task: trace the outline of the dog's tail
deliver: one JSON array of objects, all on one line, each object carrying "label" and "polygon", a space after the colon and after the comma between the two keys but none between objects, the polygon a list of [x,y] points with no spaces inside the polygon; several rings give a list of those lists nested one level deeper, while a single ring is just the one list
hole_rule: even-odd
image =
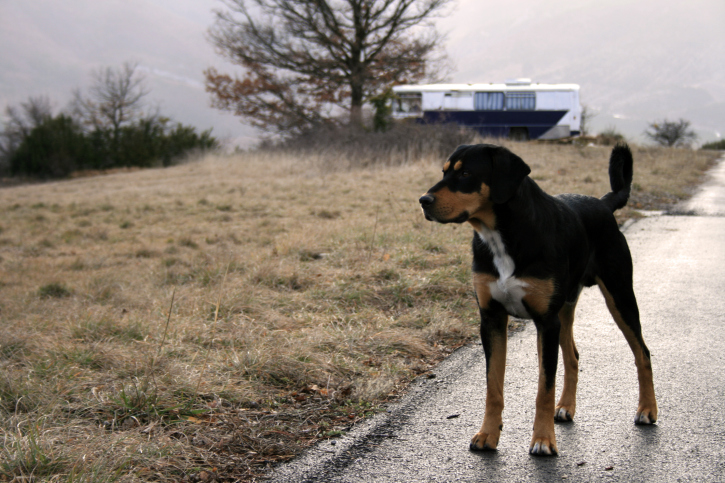
[{"label": "dog's tail", "polygon": [[613,212],[625,206],[629,198],[633,176],[633,158],[630,150],[627,144],[623,143],[619,143],[613,149],[610,157],[609,170],[610,183],[612,191],[600,198]]}]

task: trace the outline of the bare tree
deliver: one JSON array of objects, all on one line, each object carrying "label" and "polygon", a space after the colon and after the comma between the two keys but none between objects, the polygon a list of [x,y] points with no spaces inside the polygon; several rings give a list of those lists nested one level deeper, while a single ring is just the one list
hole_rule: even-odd
[{"label": "bare tree", "polygon": [[123,155],[120,143],[122,129],[137,122],[141,121],[144,116],[142,100],[149,92],[145,86],[145,80],[142,76],[137,74],[137,65],[128,62],[115,69],[110,67],[94,71],[88,97],[84,97],[78,89],[74,93],[74,98],[71,104],[72,116],[85,128],[107,138],[108,156],[105,165],[116,165],[120,163]]},{"label": "bare tree", "polygon": [[21,103],[19,107],[8,106],[6,109],[6,115],[8,119],[4,124],[3,129],[0,133],[0,160],[2,164],[6,164],[23,140],[29,135],[33,128],[38,127],[46,120],[52,117],[52,106],[48,97],[44,96],[30,97],[27,102]]},{"label": "bare tree", "polygon": [[649,138],[658,144],[663,146],[674,147],[689,146],[698,138],[694,131],[689,129],[690,125],[689,121],[682,119],[675,121],[664,120],[650,123],[648,129],[643,133]]},{"label": "bare tree", "polygon": [[582,105],[580,117],[580,129],[581,135],[586,136],[590,134],[591,126],[591,120],[599,114],[590,108],[586,105]]},{"label": "bare tree", "polygon": [[362,106],[366,99],[380,94],[392,84],[418,81],[429,73],[442,39],[430,21],[443,13],[444,7],[452,0],[226,0],[230,11],[218,11],[214,27],[210,31],[211,40],[221,54],[246,69],[243,78],[239,79],[210,68],[205,72],[207,88],[215,107],[249,117],[254,126],[278,132],[288,132],[330,121],[341,108],[349,113],[349,120],[352,125],[362,125]]},{"label": "bare tree", "polygon": [[108,67],[104,69],[97,70],[92,73],[92,84],[89,90],[89,97],[84,97],[79,90],[75,90],[72,105],[73,114],[86,126],[92,128],[111,129],[114,133],[118,133],[121,127],[138,120],[143,117],[142,100],[149,92],[145,86],[145,79],[137,73],[137,65],[128,62],[117,68]]}]

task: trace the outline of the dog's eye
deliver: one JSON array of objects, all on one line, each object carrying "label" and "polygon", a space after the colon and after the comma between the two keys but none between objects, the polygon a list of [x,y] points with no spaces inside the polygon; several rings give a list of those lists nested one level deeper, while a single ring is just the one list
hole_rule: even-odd
[{"label": "dog's eye", "polygon": [[471,176],[470,172],[463,170],[465,171],[462,171],[460,176],[463,178],[467,178]]}]

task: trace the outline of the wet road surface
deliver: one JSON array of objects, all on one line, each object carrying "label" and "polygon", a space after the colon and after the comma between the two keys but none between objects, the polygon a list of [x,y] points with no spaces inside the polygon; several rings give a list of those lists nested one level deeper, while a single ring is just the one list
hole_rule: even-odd
[{"label": "wet road surface", "polygon": [[[640,309],[644,338],[651,351],[659,418],[655,426],[634,426],[638,394],[634,359],[626,341],[611,318],[597,287],[584,290],[577,307],[574,335],[581,356],[577,410],[573,423],[556,423],[559,457],[532,457],[528,453],[534,414],[538,372],[535,329],[531,322],[509,339],[505,387],[504,429],[496,452],[469,452],[468,443],[482,422],[485,390],[485,362],[480,344],[463,347],[438,367],[434,379],[419,378],[399,402],[333,443],[327,440],[293,462],[279,467],[271,480],[287,482],[355,482],[596,481],[725,481],[725,246],[725,163],[721,163],[702,193],[676,211],[689,215],[654,215],[628,226],[625,231],[634,259],[634,285]],[[562,386],[563,365],[560,358],[557,396]]]}]

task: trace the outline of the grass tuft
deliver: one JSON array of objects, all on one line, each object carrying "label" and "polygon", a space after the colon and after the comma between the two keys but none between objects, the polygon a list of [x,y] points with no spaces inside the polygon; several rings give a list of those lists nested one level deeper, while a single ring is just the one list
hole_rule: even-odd
[{"label": "grass tuft", "polygon": [[68,467],[69,459],[50,443],[45,442],[38,428],[32,426],[24,435],[8,434],[9,439],[0,450],[0,477],[7,481],[35,481],[65,473]]},{"label": "grass tuft", "polygon": [[66,286],[62,283],[58,282],[52,282],[42,286],[38,290],[38,295],[42,298],[60,298],[69,297],[72,293],[71,289]]},{"label": "grass tuft", "polygon": [[147,335],[147,330],[141,323],[136,321],[132,322],[119,320],[113,320],[105,315],[98,319],[86,318],[82,320],[76,325],[71,328],[71,338],[85,342],[117,341],[115,342],[127,343],[144,340]]}]

